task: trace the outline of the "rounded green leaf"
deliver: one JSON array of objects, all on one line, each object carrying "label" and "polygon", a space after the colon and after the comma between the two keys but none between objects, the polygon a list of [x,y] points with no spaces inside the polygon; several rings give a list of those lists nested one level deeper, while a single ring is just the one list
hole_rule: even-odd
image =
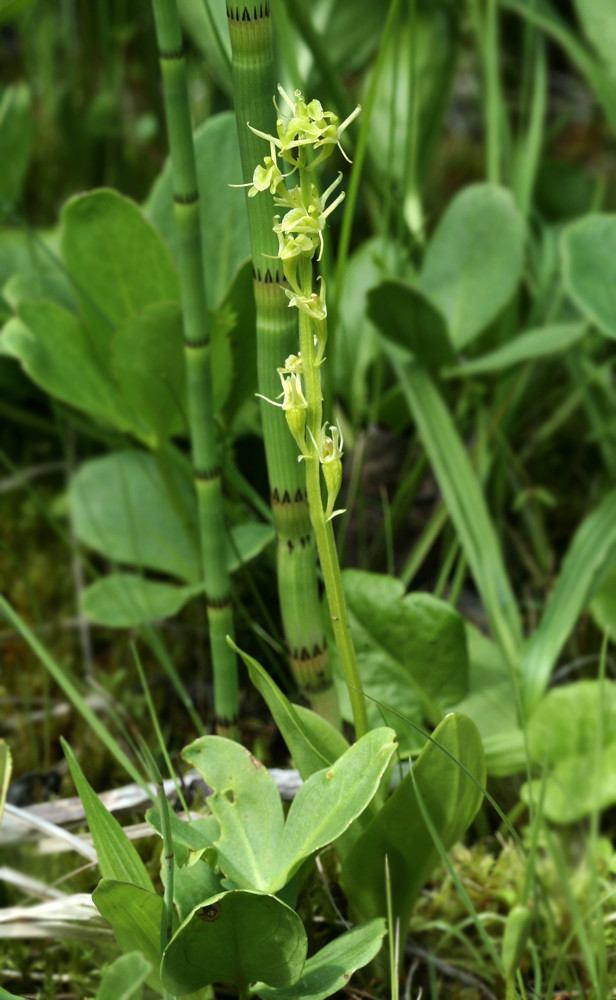
[{"label": "rounded green leaf", "polygon": [[208,806],[220,825],[220,835],[216,842],[219,865],[223,872],[239,886],[254,889],[269,890],[280,869],[280,857],[284,821],[280,795],[274,782],[267,769],[247,750],[234,741],[218,736],[206,736],[195,741],[183,751],[183,758],[195,767],[214,791],[208,800]]},{"label": "rounded green leaf", "polygon": [[572,823],[598,809],[603,809],[616,803],[616,684],[612,681],[581,681],[551,690],[544,697],[528,723],[527,733],[529,752],[534,762],[547,766],[547,776],[522,787],[522,798],[526,801],[539,796],[543,780],[542,807],[544,817],[555,823]]},{"label": "rounded green leaf", "polygon": [[182,315],[179,302],[164,302],[149,306],[139,313],[131,315],[114,333],[111,342],[111,364],[119,389],[137,419],[158,445],[171,435],[186,433],[187,427],[186,379],[184,356]]},{"label": "rounded green leaf", "polygon": [[111,424],[123,431],[139,432],[140,425],[111,376],[108,346],[99,339],[98,343],[91,333],[75,315],[52,301],[23,301],[18,308],[18,316],[11,319],[4,327],[2,341],[4,351],[20,361],[29,377],[51,395],[73,407]]},{"label": "rounded green leaf", "polygon": [[[235,118],[233,112],[224,112],[208,119],[196,132],[194,138],[199,193],[205,287],[210,308],[220,305],[238,268],[250,255],[250,241],[245,198],[242,192],[229,185],[241,182],[242,174]],[[168,161],[149,195],[146,213],[169,247],[174,258],[178,260],[178,235],[174,216],[170,166]]]},{"label": "rounded green leaf", "polygon": [[104,970],[95,1000],[128,1000],[136,995],[141,997],[141,986],[153,968],[150,964],[139,952],[132,952],[119,958]]},{"label": "rounded green leaf", "polygon": [[180,996],[215,982],[234,983],[243,994],[251,983],[260,981],[274,987],[286,987],[297,981],[304,966],[307,950],[306,932],[298,915],[274,896],[241,890],[234,890],[213,897],[195,910],[174,936],[164,953],[161,968],[163,986],[171,993]]},{"label": "rounded green leaf", "polygon": [[300,978],[294,985],[284,988],[273,989],[259,985],[256,990],[260,1000],[323,1000],[346,988],[353,973],[368,964],[378,954],[386,932],[385,919],[377,918],[340,935],[307,960]]},{"label": "rounded green leaf", "polygon": [[[160,931],[163,914],[163,897],[153,892],[129,883],[103,878],[92,895],[92,899],[102,916],[110,923],[119,946],[125,955],[136,951],[140,952],[152,968],[146,982],[161,995],[162,991],[159,973],[160,957]],[[173,921],[177,928],[177,918]]]},{"label": "rounded green leaf", "polygon": [[451,848],[470,825],[482,801],[482,788],[485,783],[485,763],[481,741],[477,728],[467,717],[451,713],[438,726],[410,771],[353,846],[343,863],[340,883],[355,913],[365,918],[388,914],[385,884],[385,856],[389,859],[394,916],[399,917],[404,934],[416,899],[440,857],[422,812],[426,812],[445,850]]},{"label": "rounded green leaf", "polygon": [[152,225],[148,223],[135,203],[114,191],[104,189],[72,197],[64,207],[61,220],[62,228],[61,243],[64,262],[74,285],[85,321],[91,329],[103,332],[117,327],[132,314],[160,301],[180,301],[179,277],[168,250]]},{"label": "rounded green leaf", "polygon": [[92,622],[112,628],[128,628],[176,615],[191,598],[204,590],[201,585],[182,586],[149,580],[135,574],[125,573],[116,573],[95,582],[84,591],[81,600],[81,608]]},{"label": "rounded green leaf", "polygon": [[453,362],[454,354],[449,340],[446,321],[443,316],[421,290],[399,281],[387,280],[368,293],[369,313],[373,321],[388,339],[412,352],[417,360],[428,367],[434,367]]},{"label": "rounded green leaf", "polygon": [[[405,594],[403,582],[388,576],[349,569],[342,574],[360,673],[365,690],[382,704],[368,703],[367,710],[371,725],[379,725],[383,719],[396,730],[402,746],[409,749],[418,745],[414,729],[401,722],[400,715],[419,725],[426,718],[434,725],[466,694],[468,687],[468,658],[463,618],[448,604],[424,593]],[[391,706],[399,715],[390,714],[385,706]]]},{"label": "rounded green leaf", "polygon": [[568,227],[563,234],[562,243],[563,272],[564,284],[569,295],[585,316],[598,327],[600,331],[611,338],[616,338],[616,215],[593,214]]},{"label": "rounded green leaf", "polygon": [[418,284],[445,316],[454,348],[459,349],[468,344],[491,323],[512,297],[522,276],[525,229],[524,220],[509,192],[495,185],[477,184],[466,188],[454,198],[437,228],[428,246]]},{"label": "rounded green leaf", "polygon": [[70,484],[69,497],[76,534],[83,542],[116,562],[166,572],[190,583],[196,583],[200,580],[199,545],[196,504],[191,474],[188,468],[173,463],[165,474],[152,455],[137,451],[124,451],[85,463]]}]

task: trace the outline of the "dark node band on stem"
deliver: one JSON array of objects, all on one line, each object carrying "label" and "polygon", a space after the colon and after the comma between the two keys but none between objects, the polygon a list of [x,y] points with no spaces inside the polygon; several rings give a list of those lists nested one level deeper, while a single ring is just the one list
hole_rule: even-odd
[{"label": "dark node band on stem", "polygon": [[196,191],[186,194],[174,194],[173,199],[175,203],[179,205],[186,206],[194,204],[199,201],[199,195],[198,191]]},{"label": "dark node band on stem", "polygon": [[221,611],[226,609],[232,607],[232,602],[230,597],[216,598],[211,598],[206,595],[206,606],[208,610],[217,611]]},{"label": "dark node band on stem", "polygon": [[267,285],[274,284],[284,284],[284,274],[282,274],[276,269],[273,274],[269,266],[263,273],[259,267],[253,269],[253,278],[255,282]]},{"label": "dark node band on stem", "polygon": [[208,334],[202,338],[198,340],[189,340],[186,338],[184,338],[184,347],[188,350],[196,350],[205,348],[209,347],[210,343],[210,338]]},{"label": "dark node band on stem", "polygon": [[178,49],[174,50],[159,50],[159,59],[162,61],[174,61],[180,60],[184,58],[184,49],[182,44]]},{"label": "dark node band on stem", "polygon": [[258,5],[227,4],[226,9],[228,19],[232,21],[240,21],[247,22],[261,20],[270,16],[269,3],[265,2]]},{"label": "dark node band on stem", "polygon": [[197,482],[209,482],[221,475],[221,469],[219,465],[216,465],[209,469],[194,469],[194,477]]},{"label": "dark node band on stem", "polygon": [[271,501],[272,505],[281,505],[295,503],[304,503],[307,499],[305,492],[299,487],[298,487],[292,501],[289,491],[286,488],[281,498],[278,488],[274,488],[271,495]]}]

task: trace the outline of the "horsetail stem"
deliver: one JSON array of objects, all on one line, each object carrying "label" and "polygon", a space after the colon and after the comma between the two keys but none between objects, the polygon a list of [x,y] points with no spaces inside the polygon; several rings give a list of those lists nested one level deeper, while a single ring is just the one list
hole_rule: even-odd
[{"label": "horsetail stem", "polygon": [[163,84],[164,101],[171,160],[175,217],[179,238],[179,253],[189,422],[195,486],[198,505],[202,567],[207,609],[214,684],[214,705],[218,730],[230,734],[234,731],[239,714],[237,659],[225,636],[234,634],[230,583],[226,560],[226,538],[222,502],[221,478],[214,417],[211,367],[211,352],[203,271],[198,189],[182,39],[176,0],[152,0]]},{"label": "horsetail stem", "polygon": [[[305,474],[298,464],[296,447],[278,413],[266,403],[261,402],[261,413],[272,508],[277,536],[277,573],[282,622],[295,681],[314,709],[339,726],[339,714],[322,620],[316,572],[316,553],[305,491]],[[271,22],[268,4],[228,3],[227,12],[232,52],[233,88],[244,181],[251,181],[255,165],[262,159],[263,141],[246,126],[248,121],[256,130],[266,131],[273,128],[275,119],[272,101],[275,85]],[[272,219],[275,209],[271,194],[265,190],[260,197],[247,199],[251,234],[256,312],[258,380],[259,392],[263,397],[274,398],[281,392],[277,367],[297,346],[297,319],[283,291],[284,274],[281,262],[277,259],[278,245],[272,230]]]}]

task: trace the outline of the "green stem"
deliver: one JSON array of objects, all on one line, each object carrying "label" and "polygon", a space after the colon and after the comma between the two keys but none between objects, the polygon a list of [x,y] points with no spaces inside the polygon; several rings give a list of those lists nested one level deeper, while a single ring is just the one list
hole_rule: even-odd
[{"label": "green stem", "polygon": [[219,730],[233,732],[239,713],[237,660],[234,651],[226,644],[226,634],[234,636],[230,582],[226,564],[226,534],[223,513],[221,479],[214,417],[211,366],[211,353],[203,270],[198,190],[182,38],[176,0],[152,0],[160,60],[173,179],[174,211],[179,236],[180,272],[183,312],[188,405],[194,475],[198,506],[204,587],[206,597],[214,682],[215,713]]},{"label": "green stem", "polygon": [[[306,489],[311,522],[315,537],[335,639],[352,707],[356,738],[360,738],[369,730],[365,702],[351,633],[331,519],[326,521],[323,506],[321,488],[321,472],[317,446],[312,444],[313,455],[305,460],[306,472]],[[322,396],[320,367],[314,364],[314,336],[312,320],[305,312],[299,311],[299,334],[306,401],[308,405],[306,424],[308,432],[307,440],[319,441],[322,421]],[[304,295],[309,295],[312,288],[312,262],[304,257],[299,263],[299,282]]]},{"label": "green stem", "polygon": [[[307,504],[303,471],[297,460],[297,448],[278,410],[262,400],[261,414],[272,509],[277,538],[277,569],[280,609],[291,669],[296,683],[313,708],[336,725],[341,724],[324,632],[316,572],[316,555]],[[276,88],[271,21],[268,4],[264,3],[249,11],[243,4],[229,3],[227,7],[229,34],[231,42],[234,97],[244,181],[250,183],[255,168],[266,151],[265,143],[247,127],[247,122],[264,133],[275,132],[275,111],[272,99]],[[273,400],[280,394],[280,382],[277,372],[287,357],[297,351],[297,321],[283,290],[284,277],[281,263],[277,259],[278,244],[272,229],[272,220],[277,210],[269,190],[247,200],[252,247],[256,318],[258,382],[259,394]]]}]

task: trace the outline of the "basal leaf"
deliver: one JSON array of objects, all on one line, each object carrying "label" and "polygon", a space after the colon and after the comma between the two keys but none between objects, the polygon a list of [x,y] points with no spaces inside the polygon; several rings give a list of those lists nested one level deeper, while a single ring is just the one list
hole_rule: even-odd
[{"label": "basal leaf", "polygon": [[347,988],[351,977],[356,970],[362,968],[375,958],[381,947],[386,931],[385,920],[377,918],[341,934],[306,961],[301,977],[293,986],[274,990],[258,983],[254,990],[261,1000],[323,1000]]},{"label": "basal leaf", "polygon": [[[251,254],[247,213],[244,194],[229,185],[241,183],[242,175],[235,117],[232,112],[224,112],[207,119],[194,135],[198,178],[205,286],[209,307],[214,308],[222,302],[237,270]],[[147,215],[162,236],[177,262],[179,241],[173,210],[170,164],[168,163],[151,191],[146,208]]]},{"label": "basal leaf", "polygon": [[46,391],[63,402],[112,425],[123,431],[141,433],[142,427],[138,415],[130,407],[111,374],[108,346],[102,339],[97,340],[75,315],[54,302],[24,301],[18,307],[18,316],[10,320],[4,328],[2,339],[4,351],[19,360],[30,378]]},{"label": "basal leaf", "polygon": [[95,1000],[128,1000],[141,997],[141,987],[152,970],[151,964],[138,952],[132,952],[120,957],[103,971]]},{"label": "basal leaf", "polygon": [[370,315],[385,337],[409,351],[426,367],[439,367],[454,360],[454,353],[449,340],[446,321],[443,316],[422,290],[399,281],[388,280],[371,290],[368,297]]},{"label": "basal leaf", "polygon": [[522,793],[524,799],[537,798],[543,781],[542,808],[544,817],[554,823],[573,823],[596,810],[602,810],[616,804],[616,684],[609,680],[581,681],[551,690],[544,696],[528,723],[527,732],[530,756],[534,761],[547,767],[548,775],[524,786]]},{"label": "basal leaf", "polygon": [[84,463],[71,482],[69,496],[75,530],[80,540],[115,562],[169,573],[189,583],[197,583],[201,578],[196,503],[190,469],[175,462],[163,465],[155,457],[141,451],[123,451]]},{"label": "basal leaf", "polygon": [[155,303],[180,300],[179,278],[167,248],[153,227],[148,223],[135,203],[111,190],[103,189],[72,197],[62,211],[62,252],[65,265],[72,280],[86,325],[93,331],[103,336],[111,329],[115,329],[130,316]]},{"label": "basal leaf", "polygon": [[504,345],[486,354],[465,362],[447,373],[448,377],[464,377],[477,374],[492,373],[498,374],[505,369],[514,365],[547,357],[564,352],[584,336],[586,326],[579,324],[560,324],[538,328],[521,333]]},{"label": "basal leaf", "polygon": [[[423,593],[405,594],[402,582],[392,577],[349,569],[343,573],[344,588],[362,683],[367,693],[382,704],[368,701],[367,708],[370,723],[373,727],[385,723],[395,730],[403,748],[418,746],[415,731],[401,721],[400,716],[420,725],[426,718],[434,725],[466,694],[468,686],[468,660],[463,619],[445,602]],[[398,715],[387,712],[387,705],[394,707]]]},{"label": "basal leaf", "polygon": [[85,589],[81,598],[81,608],[92,622],[112,628],[128,628],[176,615],[187,602],[203,591],[203,585],[184,586],[145,579],[137,574],[123,573],[115,573],[97,581]]},{"label": "basal leaf", "polygon": [[561,248],[562,252],[564,285],[569,295],[585,316],[597,326],[600,331],[611,338],[616,338],[616,296],[614,291],[616,280],[616,215],[595,214],[586,216],[581,220],[569,226],[563,234]]},{"label": "basal leaf", "polygon": [[179,302],[154,304],[129,317],[115,330],[111,342],[111,365],[118,387],[131,410],[149,433],[156,447],[170,436],[187,433],[186,378],[184,356],[182,314]]},{"label": "basal leaf", "polygon": [[440,857],[422,813],[418,800],[418,795],[445,849],[452,847],[470,825],[482,801],[481,787],[485,782],[485,765],[479,733],[473,723],[463,715],[451,714],[440,723],[409,772],[350,850],[343,863],[340,882],[354,913],[364,918],[386,916],[385,855],[389,860],[394,919],[400,918],[401,933],[405,935],[411,913],[418,895]]},{"label": "basal leaf", "polygon": [[285,824],[278,862],[279,879],[271,885],[271,892],[280,889],[298,869],[302,861],[316,851],[340,837],[368,805],[378,790],[381,779],[396,747],[394,730],[382,727],[366,734],[346,751],[333,765],[314,774],[301,786],[292,802]]},{"label": "basal leaf", "polygon": [[278,790],[268,771],[256,758],[234,741],[219,736],[206,736],[195,741],[182,751],[184,759],[195,767],[214,791],[207,804],[220,825],[220,835],[216,842],[219,867],[238,887],[268,891],[280,868],[280,855],[284,821],[281,800]]},{"label": "basal leaf", "polygon": [[220,894],[210,899],[205,906],[198,908],[181,926],[164,952],[161,970],[163,984],[170,993],[181,996],[214,982],[234,983],[243,994],[257,980],[274,987],[287,987],[298,980],[305,962],[307,947],[306,933],[301,920],[295,912],[274,896],[240,890]]},{"label": "basal leaf", "polygon": [[522,275],[525,228],[523,217],[516,207],[512,195],[504,188],[485,183],[467,187],[455,197],[440,222],[428,246],[418,284],[447,319],[452,345],[458,350],[468,344],[492,322],[513,296]]}]

